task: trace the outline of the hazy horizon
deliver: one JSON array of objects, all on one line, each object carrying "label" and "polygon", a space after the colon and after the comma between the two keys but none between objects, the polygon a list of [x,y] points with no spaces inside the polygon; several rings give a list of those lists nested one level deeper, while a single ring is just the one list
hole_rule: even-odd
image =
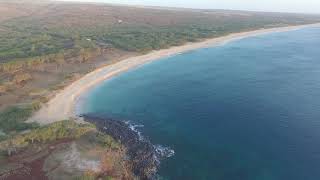
[{"label": "hazy horizon", "polygon": [[126,0],[61,0],[59,1],[88,2],[96,2],[118,4],[136,5],[149,6],[154,6],[186,8],[209,9],[214,9],[237,10],[255,11],[270,12],[279,12],[302,13],[309,13],[320,14],[320,0],[304,0],[306,1],[298,0],[281,0],[283,1],[275,0],[261,0],[252,2],[251,0],[242,0],[241,2],[238,0],[224,0],[223,2],[218,0],[207,0],[189,1],[177,0],[173,1],[165,0],[160,1],[158,0],[130,0],[132,1]]}]

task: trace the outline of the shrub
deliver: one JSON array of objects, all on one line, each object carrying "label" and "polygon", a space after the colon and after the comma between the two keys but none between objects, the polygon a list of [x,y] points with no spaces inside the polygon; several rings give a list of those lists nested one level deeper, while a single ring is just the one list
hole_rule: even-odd
[{"label": "shrub", "polygon": [[31,107],[33,111],[36,111],[40,109],[41,107],[41,102],[39,101],[34,101],[33,103],[32,101]]},{"label": "shrub", "polygon": [[98,143],[103,146],[111,149],[118,149],[120,148],[120,144],[116,141],[110,136],[106,134],[100,132],[98,133],[96,138],[97,142]]},{"label": "shrub", "polygon": [[33,111],[32,108],[28,107],[12,107],[8,108],[2,112],[0,112],[0,131],[1,129],[4,133],[8,133],[12,131],[17,131],[17,132],[25,130],[32,128],[37,127],[37,124],[33,123],[25,123],[25,122],[31,115]]},{"label": "shrub", "polygon": [[90,124],[79,124],[69,120],[65,120],[65,121],[56,122],[46,126],[33,128],[31,131],[23,134],[19,134],[15,136],[8,138],[7,140],[0,143],[0,150],[5,151],[9,148],[23,148],[29,145],[29,144],[38,143],[46,143],[62,139],[69,139],[78,138],[83,135],[94,129],[94,126]]},{"label": "shrub", "polygon": [[19,74],[15,75],[13,79],[14,83],[18,84],[19,85],[23,83],[25,83],[33,78],[32,77],[30,74],[26,73],[21,73],[23,74]]}]

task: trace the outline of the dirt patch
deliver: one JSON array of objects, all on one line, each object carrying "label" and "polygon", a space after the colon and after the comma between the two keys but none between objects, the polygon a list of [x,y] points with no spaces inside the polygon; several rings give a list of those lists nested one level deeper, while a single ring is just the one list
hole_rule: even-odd
[{"label": "dirt patch", "polygon": [[49,156],[46,160],[43,167],[44,171],[48,172],[47,174],[50,179],[55,180],[62,180],[66,179],[66,180],[74,178],[80,176],[85,173],[85,172],[90,171],[98,172],[100,167],[100,160],[96,159],[91,159],[87,158],[78,150],[78,146],[79,146],[76,142],[72,142],[72,143],[59,148],[60,149],[56,151]]},{"label": "dirt patch", "polygon": [[45,171],[43,171],[43,167],[45,160],[51,153],[55,151],[56,147],[57,147],[63,144],[68,144],[73,140],[67,139],[63,139],[65,140],[60,140],[48,145],[44,146],[33,146],[7,159],[6,166],[6,168],[0,168],[4,170],[0,173],[0,179],[13,180],[18,180],[35,179],[44,180],[48,179],[48,178]]}]

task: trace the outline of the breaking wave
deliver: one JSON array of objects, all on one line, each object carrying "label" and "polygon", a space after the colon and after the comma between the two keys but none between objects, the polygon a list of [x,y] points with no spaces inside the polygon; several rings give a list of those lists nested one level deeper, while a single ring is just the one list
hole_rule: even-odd
[{"label": "breaking wave", "polygon": [[[169,147],[163,145],[157,144],[152,146],[154,147],[156,154],[156,159],[160,161],[161,159],[168,158],[174,156],[175,152],[174,150]],[[141,124],[135,124],[129,121],[125,121],[125,122],[132,131],[138,134],[140,142],[141,141],[147,141],[147,140],[142,134],[140,130],[139,132],[139,128],[143,128],[145,126]]]}]

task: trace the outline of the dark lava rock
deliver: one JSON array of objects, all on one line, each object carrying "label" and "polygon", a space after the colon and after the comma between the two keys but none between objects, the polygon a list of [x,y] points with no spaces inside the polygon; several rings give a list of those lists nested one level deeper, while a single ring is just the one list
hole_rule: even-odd
[{"label": "dark lava rock", "polygon": [[95,124],[98,130],[107,134],[111,136],[116,140],[120,141],[127,149],[129,158],[133,166],[133,170],[135,174],[143,180],[156,179],[156,174],[160,164],[158,158],[158,154],[156,149],[150,141],[146,139],[141,139],[140,135],[135,131],[131,129],[129,124],[125,122],[116,120],[96,117],[89,115],[82,115],[85,121]]}]

